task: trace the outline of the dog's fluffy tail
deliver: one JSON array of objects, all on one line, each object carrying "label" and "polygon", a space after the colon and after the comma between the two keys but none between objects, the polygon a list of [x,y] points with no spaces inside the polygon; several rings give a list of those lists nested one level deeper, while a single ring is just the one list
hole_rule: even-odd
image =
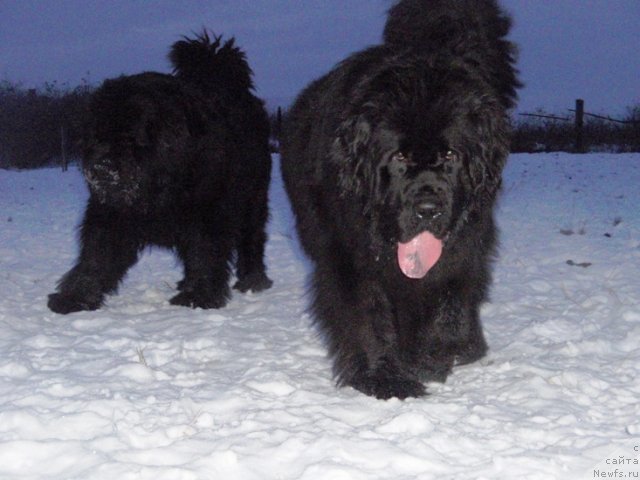
[{"label": "dog's fluffy tail", "polygon": [[520,85],[514,65],[517,51],[514,45],[506,39],[511,26],[511,19],[498,5],[496,0],[400,0],[389,10],[387,22],[384,31],[384,42],[398,49],[409,48],[436,53],[447,51],[456,56],[463,57],[485,68],[488,75],[488,81],[495,87],[502,99],[505,107],[510,108],[515,104],[516,90]]},{"label": "dog's fluffy tail", "polygon": [[226,89],[246,91],[253,89],[252,72],[247,62],[245,53],[235,45],[234,37],[224,42],[221,36],[212,35],[211,38],[206,30],[192,38],[185,37],[172,45],[169,55],[169,59],[172,63],[174,75],[186,81],[198,84],[205,87],[214,86]]}]

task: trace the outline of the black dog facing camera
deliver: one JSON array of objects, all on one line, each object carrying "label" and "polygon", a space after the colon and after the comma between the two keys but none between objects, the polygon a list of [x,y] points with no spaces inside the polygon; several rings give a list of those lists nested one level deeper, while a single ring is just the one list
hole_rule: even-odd
[{"label": "black dog facing camera", "polygon": [[60,279],[57,292],[49,296],[48,306],[52,311],[64,314],[77,311],[98,309],[103,303],[106,294],[114,292],[128,269],[136,263],[139,254],[147,245],[157,245],[175,250],[184,267],[184,279],[178,283],[178,292],[171,300],[171,304],[204,308],[222,308],[230,297],[229,281],[231,263],[235,252],[237,282],[234,287],[243,292],[264,290],[271,286],[263,261],[266,238],[265,225],[268,215],[267,197],[271,167],[268,118],[262,102],[253,95],[252,73],[243,52],[230,41],[204,33],[193,39],[186,38],[173,44],[169,57],[175,69],[172,75],[149,72],[105,81],[92,98],[82,166],[90,194],[80,231],[80,254],[74,267]]},{"label": "black dog facing camera", "polygon": [[382,44],[352,55],[303,91],[291,109],[282,150],[282,171],[295,216],[302,246],[314,262],[312,312],[327,341],[339,386],[348,385],[380,399],[420,396],[425,393],[424,381],[444,381],[454,365],[472,362],[484,356],[487,348],[479,320],[479,306],[486,298],[491,276],[490,265],[496,242],[493,209],[508,151],[509,109],[514,105],[518,83],[514,66],[515,47],[505,39],[511,23],[494,0],[401,0],[390,9]]}]

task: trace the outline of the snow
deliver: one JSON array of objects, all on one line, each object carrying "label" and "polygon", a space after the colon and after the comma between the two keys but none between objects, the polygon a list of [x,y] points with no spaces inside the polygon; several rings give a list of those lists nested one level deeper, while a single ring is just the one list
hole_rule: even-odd
[{"label": "snow", "polygon": [[481,311],[490,352],[481,362],[456,369],[445,384],[429,385],[430,396],[420,399],[377,401],[348,388],[335,389],[326,351],[306,312],[306,277],[310,269],[296,242],[291,215],[276,165],[271,193],[270,239],[267,250],[269,275],[276,281],[271,290],[259,294],[235,295],[225,310],[192,310],[168,305],[181,271],[169,251],[147,251],[103,310],[59,316],[46,309],[46,296],[75,259],[74,227],[79,223],[87,193],[78,170],[0,171],[0,479],[299,479],[303,480],[378,479],[536,479],[640,478],[640,431],[640,154],[571,154],[513,155],[508,165],[497,215],[502,234],[491,301]]}]

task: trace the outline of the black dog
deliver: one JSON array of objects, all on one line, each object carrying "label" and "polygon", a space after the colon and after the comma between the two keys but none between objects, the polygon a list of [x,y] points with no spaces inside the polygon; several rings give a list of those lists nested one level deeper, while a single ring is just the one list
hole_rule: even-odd
[{"label": "black dog", "polygon": [[140,251],[152,244],[175,249],[184,266],[184,278],[178,285],[180,292],[171,299],[171,304],[205,308],[222,308],[230,296],[228,284],[232,254],[237,253],[237,290],[258,292],[271,286],[264,267],[265,224],[268,216],[267,197],[271,166],[268,118],[262,102],[252,94],[252,74],[243,52],[230,40],[222,45],[220,37],[210,38],[206,32],[194,39],[185,39],[174,44],[170,52],[175,74],[146,73],[107,80],[92,98],[90,123],[84,143],[83,171],[90,191],[90,196],[80,231],[81,250],[76,264],[60,281],[57,293],[49,295],[48,307],[56,313],[99,309],[106,294],[114,291],[129,268],[136,263]]},{"label": "black dog", "polygon": [[295,215],[302,245],[314,262],[312,311],[329,344],[338,385],[348,385],[377,398],[420,396],[425,393],[423,381],[444,381],[454,365],[475,361],[484,355],[487,349],[479,319],[479,305],[486,299],[496,235],[492,211],[508,152],[509,109],[514,105],[518,83],[513,65],[515,48],[505,39],[511,22],[493,0],[402,0],[390,9],[383,44],[355,54],[304,90],[291,109],[282,154],[282,172]]}]

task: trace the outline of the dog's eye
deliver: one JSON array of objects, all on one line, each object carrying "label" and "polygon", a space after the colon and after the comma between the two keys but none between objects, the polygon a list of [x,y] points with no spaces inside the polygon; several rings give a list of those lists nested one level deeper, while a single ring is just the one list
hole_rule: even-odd
[{"label": "dog's eye", "polygon": [[392,157],[392,160],[399,163],[410,166],[411,165],[413,165],[413,163],[408,156],[404,154],[405,153],[398,151],[400,152],[396,152]]},{"label": "dog's eye", "polygon": [[455,161],[458,157],[457,153],[454,150],[450,149],[449,149],[441,151],[438,155],[438,164],[441,164],[449,162]]}]

